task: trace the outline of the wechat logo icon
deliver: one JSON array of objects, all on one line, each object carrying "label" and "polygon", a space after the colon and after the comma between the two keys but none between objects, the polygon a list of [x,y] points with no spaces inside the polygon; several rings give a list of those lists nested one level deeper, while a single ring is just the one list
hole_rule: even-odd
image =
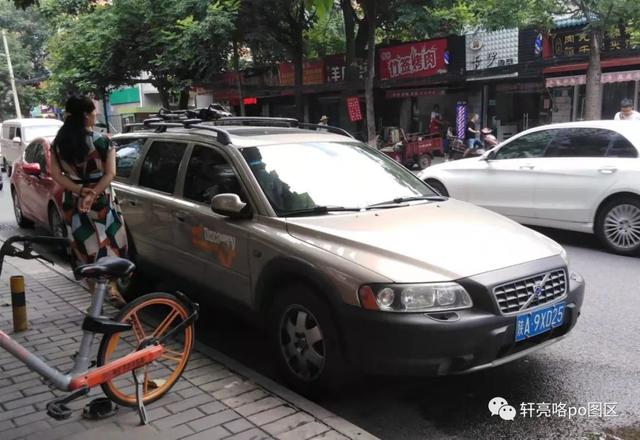
[{"label": "wechat logo icon", "polygon": [[501,419],[511,421],[515,419],[516,413],[516,409],[512,406],[509,405],[505,398],[499,397],[495,397],[489,401],[488,407],[492,417],[493,416],[498,415]]}]

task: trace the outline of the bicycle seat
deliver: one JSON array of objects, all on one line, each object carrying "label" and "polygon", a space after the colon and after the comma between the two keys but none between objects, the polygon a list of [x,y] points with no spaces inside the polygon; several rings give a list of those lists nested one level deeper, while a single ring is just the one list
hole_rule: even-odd
[{"label": "bicycle seat", "polygon": [[78,278],[98,278],[102,277],[119,278],[130,274],[135,268],[135,264],[129,260],[117,257],[102,257],[94,263],[79,266],[74,269],[74,275]]}]

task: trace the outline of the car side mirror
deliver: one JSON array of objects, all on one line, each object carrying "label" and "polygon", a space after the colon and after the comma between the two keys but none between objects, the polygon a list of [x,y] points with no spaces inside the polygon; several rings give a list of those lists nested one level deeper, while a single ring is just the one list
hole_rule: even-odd
[{"label": "car side mirror", "polygon": [[236,194],[230,193],[222,193],[214,196],[211,201],[211,208],[214,213],[232,218],[250,218],[252,213],[249,205],[241,201],[240,197]]},{"label": "car side mirror", "polygon": [[33,175],[38,176],[41,172],[40,164],[38,163],[24,163],[22,166],[23,171],[27,174],[29,175]]},{"label": "car side mirror", "polygon": [[19,144],[21,143],[21,138],[17,136],[12,139],[13,144],[14,143]]}]

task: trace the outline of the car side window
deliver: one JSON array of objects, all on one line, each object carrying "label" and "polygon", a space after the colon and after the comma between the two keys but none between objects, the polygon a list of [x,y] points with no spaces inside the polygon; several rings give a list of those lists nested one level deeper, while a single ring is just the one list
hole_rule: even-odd
[{"label": "car side window", "polygon": [[606,157],[633,158],[638,158],[638,150],[631,144],[629,140],[622,135],[618,133],[614,133],[612,141],[606,153]]},{"label": "car side window", "polygon": [[178,142],[166,141],[156,141],[151,144],[143,163],[139,181],[140,186],[167,193],[173,193],[174,191],[179,166],[185,151],[186,144]]},{"label": "car side window", "polygon": [[22,138],[21,129],[20,127],[16,127],[15,130],[15,137],[17,137]]},{"label": "car side window", "polygon": [[14,126],[9,126],[8,137],[8,139],[13,140],[13,139],[15,136],[16,131],[16,127]]},{"label": "car side window", "polygon": [[584,127],[575,127],[571,128],[558,129],[556,135],[548,147],[544,157],[604,157],[612,139],[613,131],[598,128]]},{"label": "car side window", "polygon": [[36,154],[37,148],[40,144],[33,142],[35,143],[29,144],[25,150],[24,157],[24,161],[27,163],[35,163],[36,161]]},{"label": "car side window", "polygon": [[547,146],[553,137],[553,130],[542,130],[524,135],[506,144],[497,151],[495,158],[496,160],[526,158],[537,158],[542,156]]},{"label": "car side window", "polygon": [[120,178],[128,179],[140,155],[146,140],[146,138],[127,138],[123,139],[113,139],[113,143],[116,150],[116,176]]},{"label": "car side window", "polygon": [[224,157],[223,155],[213,148],[200,145],[195,145],[190,158],[187,169],[184,186],[184,198],[201,203],[209,204],[215,195],[225,193],[230,193],[237,194],[242,200],[246,202],[246,197],[239,180],[233,168]]}]

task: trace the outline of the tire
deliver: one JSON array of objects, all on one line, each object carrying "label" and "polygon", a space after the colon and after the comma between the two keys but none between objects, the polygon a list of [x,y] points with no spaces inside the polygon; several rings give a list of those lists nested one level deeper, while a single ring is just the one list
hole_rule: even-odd
[{"label": "tire", "polygon": [[48,212],[49,226],[53,236],[59,238],[67,238],[67,229],[65,224],[57,209],[54,205],[50,205]]},{"label": "tire", "polygon": [[423,170],[423,169],[427,168],[431,165],[432,159],[431,155],[427,154],[424,154],[419,157],[417,162],[418,164],[419,169]]},{"label": "tire", "polygon": [[[285,286],[277,295],[269,313],[268,328],[270,342],[281,376],[293,389],[307,396],[317,396],[337,389],[345,380],[347,376],[346,363],[343,356],[338,331],[328,305],[316,295],[314,291],[305,284],[296,283]],[[307,342],[312,338],[312,343]]]},{"label": "tire", "polygon": [[[150,365],[148,373],[149,385],[145,387],[144,400],[145,405],[154,402],[164,396],[178,380],[186,367],[195,342],[195,322],[184,328],[170,344],[173,350],[178,346],[182,347],[180,352],[167,353]],[[180,319],[186,318],[190,311],[172,295],[165,293],[152,293],[143,296],[125,306],[114,320],[120,322],[137,322],[143,330],[145,335],[150,335],[155,327],[153,320],[140,318],[139,313],[146,309],[150,313],[145,316],[153,315],[160,324],[159,328],[164,322],[163,317],[168,317],[171,311],[175,310]],[[99,347],[96,365],[101,366],[135,350],[135,346],[148,339],[139,336],[137,331],[128,331],[104,336]],[[133,373],[129,372],[101,385],[103,392],[113,401],[117,404],[131,407],[136,405],[135,392],[130,383]],[[149,376],[159,376],[167,372],[167,380],[155,381]],[[169,314],[162,314],[163,310]]]},{"label": "tire", "polygon": [[608,202],[600,208],[596,217],[595,228],[595,233],[604,246],[613,252],[622,255],[631,256],[640,254],[640,198],[631,196],[620,196]]},{"label": "tire", "polygon": [[27,228],[33,226],[33,222],[25,218],[22,212],[21,206],[20,202],[19,197],[15,188],[12,188],[12,196],[14,208],[14,215],[17,223],[19,227],[23,228]]},{"label": "tire", "polygon": [[442,196],[447,197],[449,197],[449,194],[444,185],[440,182],[436,180],[432,179],[428,179],[424,182],[426,183]]}]

